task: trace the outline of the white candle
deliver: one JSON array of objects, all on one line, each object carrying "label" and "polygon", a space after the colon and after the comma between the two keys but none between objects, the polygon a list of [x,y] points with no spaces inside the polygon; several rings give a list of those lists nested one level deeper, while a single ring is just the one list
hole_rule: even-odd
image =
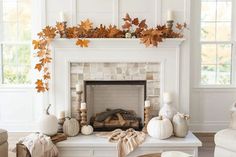
[{"label": "white candle", "polygon": [[81,103],[81,109],[86,109],[86,103],[84,102],[85,103]]},{"label": "white candle", "polygon": [[172,98],[170,93],[166,92],[164,93],[163,94],[163,102],[166,103],[171,103],[172,102]]},{"label": "white candle", "polygon": [[172,10],[168,10],[167,15],[167,21],[173,21],[174,19],[174,14]]},{"label": "white candle", "polygon": [[61,119],[65,118],[65,111],[61,111],[58,118]]},{"label": "white candle", "polygon": [[77,85],[76,83],[76,92],[80,92],[83,91],[82,86],[79,82]]},{"label": "white candle", "polygon": [[65,22],[66,21],[66,17],[64,12],[60,12],[60,22]]},{"label": "white candle", "polygon": [[149,100],[146,100],[145,103],[144,107],[147,108],[145,107],[150,107],[151,105]]}]

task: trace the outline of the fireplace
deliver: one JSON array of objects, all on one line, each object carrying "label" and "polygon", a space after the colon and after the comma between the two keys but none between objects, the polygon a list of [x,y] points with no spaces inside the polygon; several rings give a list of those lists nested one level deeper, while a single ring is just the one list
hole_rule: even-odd
[{"label": "fireplace", "polygon": [[146,98],[150,100],[152,108],[153,115],[157,115],[162,103],[161,97],[163,92],[169,92],[173,93],[173,105],[182,112],[189,112],[182,109],[188,109],[188,96],[185,89],[189,89],[188,84],[183,81],[187,75],[185,73],[180,73],[180,61],[181,44],[185,39],[168,39],[157,47],[145,48],[143,45],[139,44],[139,39],[90,39],[91,43],[90,48],[80,48],[74,44],[75,40],[59,39],[53,41],[51,45],[53,53],[52,74],[52,78],[53,78],[48,96],[45,96],[45,104],[50,103],[55,104],[53,110],[57,115],[62,111],[66,111],[67,115],[72,117],[76,117],[76,108],[78,105],[77,96],[75,86],[79,81],[82,85],[86,81],[129,81],[142,80],[146,81]]},{"label": "fireplace", "polygon": [[[87,102],[88,110],[88,119],[90,120],[90,124],[93,126],[96,131],[108,131],[113,130],[117,128],[125,129],[129,128],[133,128],[139,130],[142,128],[144,119],[143,114],[144,116],[144,102],[146,98],[146,80],[113,80],[103,81],[100,80],[96,81],[84,81],[85,102]],[[97,120],[100,118],[102,120]]]}]

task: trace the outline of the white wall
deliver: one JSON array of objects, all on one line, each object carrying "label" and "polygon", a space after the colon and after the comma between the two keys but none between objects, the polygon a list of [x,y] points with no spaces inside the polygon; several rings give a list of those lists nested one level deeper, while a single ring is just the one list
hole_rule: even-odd
[{"label": "white wall", "polygon": [[[182,47],[180,66],[181,70],[181,78],[180,89],[182,94],[180,99],[182,103],[189,104],[182,107],[181,111],[186,112],[191,114],[191,128],[196,131],[214,131],[226,127],[228,120],[228,110],[231,104],[236,98],[236,89],[210,89],[196,88],[193,82],[196,78],[196,66],[198,66],[199,57],[199,53],[196,48],[197,37],[195,27],[194,18],[198,13],[193,12],[196,8],[194,3],[197,1],[191,1],[192,5],[191,12],[192,10],[192,15],[190,19],[190,0],[112,0],[42,0],[35,11],[43,11],[36,16],[42,16],[42,24],[54,25],[59,16],[59,12],[64,11],[67,15],[68,21],[68,25],[74,25],[78,23],[83,19],[89,18],[93,21],[95,25],[102,23],[107,24],[111,23],[120,26],[121,24],[121,17],[123,17],[126,12],[133,16],[147,19],[150,26],[154,26],[157,24],[165,22],[167,10],[170,9],[174,11],[176,16],[177,21],[181,22],[186,21],[189,25],[191,18],[190,32],[187,32],[185,37],[187,39]],[[18,124],[14,129],[20,130],[26,124],[34,117],[38,117],[37,107],[33,102],[35,101],[30,97],[31,95],[30,90],[19,93],[17,92],[7,93],[3,90],[0,94],[0,100],[4,100],[0,104],[0,126],[6,126],[5,124],[11,125]],[[188,97],[189,99],[184,100],[183,97]],[[186,83],[188,88],[183,88]],[[191,41],[190,38],[190,33],[192,34]],[[10,114],[9,118],[5,117]],[[15,114],[16,118],[12,118]],[[8,127],[9,129],[13,129],[12,127]],[[190,48],[190,41],[191,43],[191,51]],[[27,98],[23,99],[22,100],[23,96]],[[23,114],[25,116],[19,116]]]}]

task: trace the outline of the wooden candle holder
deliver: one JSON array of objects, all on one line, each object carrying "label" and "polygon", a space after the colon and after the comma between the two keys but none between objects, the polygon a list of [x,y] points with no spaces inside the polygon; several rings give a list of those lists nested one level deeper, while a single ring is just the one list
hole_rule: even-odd
[{"label": "wooden candle holder", "polygon": [[80,123],[81,118],[80,111],[81,106],[80,106],[82,101],[82,97],[83,91],[78,91],[76,92],[77,96],[77,101],[76,114],[76,118]]},{"label": "wooden candle holder", "polygon": [[62,23],[62,28],[63,29],[59,30],[60,38],[66,38],[66,32],[67,22],[65,21],[60,23]]},{"label": "wooden candle holder", "polygon": [[146,134],[147,132],[147,125],[150,120],[151,116],[150,117],[151,107],[145,107],[144,110],[144,125],[143,130]]},{"label": "wooden candle holder", "polygon": [[65,118],[60,118],[62,119],[58,119],[58,133],[63,133],[63,125],[65,121]]},{"label": "wooden candle holder", "polygon": [[81,118],[80,125],[82,127],[85,125],[87,125],[87,109],[80,109],[81,114]]},{"label": "wooden candle holder", "polygon": [[167,20],[166,25],[168,30],[171,31],[173,27],[174,21],[172,20],[168,21]]}]

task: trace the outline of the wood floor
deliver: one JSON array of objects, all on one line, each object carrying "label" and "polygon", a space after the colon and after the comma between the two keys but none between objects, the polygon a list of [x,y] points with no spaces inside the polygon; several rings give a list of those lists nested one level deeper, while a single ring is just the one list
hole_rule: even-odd
[{"label": "wood floor", "polygon": [[[203,145],[204,146],[199,149],[199,157],[214,157],[214,146],[215,148],[214,141],[214,134],[212,133],[195,133],[196,136],[202,141]],[[27,135],[30,133],[9,133],[9,148],[13,148],[16,143],[20,137],[22,137]],[[9,157],[14,157],[17,156],[13,153],[9,151]]]}]

